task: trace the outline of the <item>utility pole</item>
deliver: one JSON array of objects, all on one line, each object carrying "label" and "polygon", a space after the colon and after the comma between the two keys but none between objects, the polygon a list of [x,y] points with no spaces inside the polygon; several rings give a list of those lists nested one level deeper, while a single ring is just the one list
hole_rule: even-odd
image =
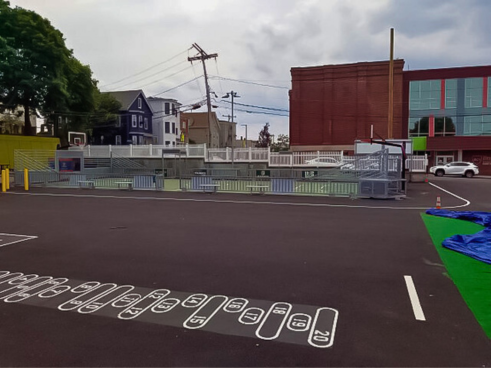
[{"label": "utility pole", "polygon": [[[233,128],[234,118],[234,98],[239,98],[241,97],[236,94],[238,93],[233,91],[233,90],[229,93],[230,92],[225,93],[227,94],[221,97],[223,98],[227,98],[231,97],[231,111],[232,109],[231,116],[231,120],[232,126]],[[234,152],[235,140],[235,136],[233,136],[232,139],[232,167],[234,163]]]},{"label": "utility pole", "polygon": [[208,124],[209,134],[209,144],[211,149],[212,136],[211,131],[211,108],[210,91],[205,61],[212,58],[217,58],[219,54],[213,53],[215,54],[207,54],[200,46],[195,43],[191,46],[194,47],[199,53],[199,55],[192,57],[188,57],[188,61],[192,62],[199,60],[202,62],[203,66],[205,82],[206,95],[207,101]]},{"label": "utility pole", "polygon": [[394,105],[393,101],[394,97],[394,72],[393,74],[394,62],[393,54],[394,46],[394,28],[390,28],[390,50],[389,73],[389,95],[388,118],[388,130],[387,139],[393,139],[393,113]]}]

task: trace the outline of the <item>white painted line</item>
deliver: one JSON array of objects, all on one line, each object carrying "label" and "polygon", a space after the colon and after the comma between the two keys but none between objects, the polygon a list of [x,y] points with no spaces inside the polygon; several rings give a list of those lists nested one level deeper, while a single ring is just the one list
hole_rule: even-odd
[{"label": "white painted line", "polygon": [[[352,208],[377,209],[400,210],[419,210],[417,211],[427,210],[431,206],[419,207],[409,207],[371,206],[354,205],[336,204],[318,203],[284,202],[259,201],[245,200],[223,200],[205,199],[181,198],[144,197],[124,196],[94,195],[52,193],[32,193],[10,192],[6,192],[7,194],[14,195],[42,196],[55,197],[87,198],[102,199],[118,199],[141,200],[164,201],[184,202],[207,203],[241,204],[254,205],[271,205],[282,206],[305,207],[336,208]],[[468,206],[470,202],[463,199],[466,203],[463,205],[445,208],[456,208]]]},{"label": "white painted line", "polygon": [[412,277],[406,275],[404,277],[408,291],[412,306],[415,317],[416,320],[425,321],[426,321],[417,293]]},{"label": "white painted line", "polygon": [[430,182],[429,183],[430,185],[446,193],[451,195],[460,200],[464,201],[465,203],[464,205],[448,207],[444,207],[447,208],[455,208],[464,207],[470,205],[471,202],[453,193],[438,186]]},{"label": "white painted line", "polygon": [[[0,235],[4,236],[17,237],[21,237],[24,239],[21,239],[13,241],[9,241],[4,244],[0,244],[0,248],[1,247],[17,243],[29,240],[39,238],[36,236],[23,235],[4,233],[0,233]],[[1,242],[4,239],[0,239]]]},{"label": "white painted line", "polygon": [[[282,302],[277,302],[272,305],[264,318],[261,322],[255,333],[258,338],[266,340],[273,340],[277,338],[280,334],[283,327],[286,322],[289,315],[293,307],[290,303]],[[265,325],[267,329],[272,325],[275,330],[273,335],[268,336],[263,335],[261,331]],[[266,325],[268,322],[269,319],[269,325]],[[271,332],[270,330],[265,332]]]}]

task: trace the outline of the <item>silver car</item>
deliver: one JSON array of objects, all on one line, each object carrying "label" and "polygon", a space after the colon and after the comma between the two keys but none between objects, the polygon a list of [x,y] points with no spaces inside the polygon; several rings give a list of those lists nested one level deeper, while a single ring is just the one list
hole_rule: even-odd
[{"label": "silver car", "polygon": [[456,161],[443,165],[438,165],[430,168],[430,173],[440,177],[446,175],[459,175],[464,176],[470,178],[474,176],[479,174],[479,170],[477,166],[470,162],[464,162]]},{"label": "silver car", "polygon": [[305,164],[308,165],[319,167],[338,167],[342,165],[343,164],[339,161],[331,157],[320,157],[318,158],[317,158],[305,161]]}]

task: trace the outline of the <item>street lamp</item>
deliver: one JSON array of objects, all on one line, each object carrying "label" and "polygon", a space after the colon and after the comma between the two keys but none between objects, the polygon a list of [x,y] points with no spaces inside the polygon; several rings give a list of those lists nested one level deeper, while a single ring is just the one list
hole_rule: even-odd
[{"label": "street lamp", "polygon": [[[237,95],[237,92],[235,92],[232,90],[231,92],[227,92],[226,95],[222,96],[222,98],[227,98],[231,97],[231,122],[233,125],[234,121],[234,98],[239,98],[241,97]],[[235,138],[234,136],[230,137],[232,138],[232,165],[234,162],[234,152]]]},{"label": "street lamp", "polygon": [[247,131],[247,124],[242,124],[240,125],[245,127],[245,135],[246,149],[248,146],[248,140],[247,136],[248,138]]}]

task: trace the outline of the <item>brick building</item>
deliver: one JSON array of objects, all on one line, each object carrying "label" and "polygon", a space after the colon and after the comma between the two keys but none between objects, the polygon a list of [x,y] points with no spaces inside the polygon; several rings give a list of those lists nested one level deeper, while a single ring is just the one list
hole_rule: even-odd
[{"label": "brick building", "polygon": [[296,151],[335,150],[353,151],[355,139],[369,139],[372,124],[375,138],[413,139],[420,152],[429,154],[431,164],[459,160],[472,161],[479,165],[482,173],[491,174],[491,66],[467,67],[409,71],[403,71],[404,60],[395,60],[393,66],[394,83],[393,88],[393,136],[388,138],[389,90],[389,61],[372,62],[299,68],[291,68],[292,88],[290,92],[290,139],[291,149]]}]

